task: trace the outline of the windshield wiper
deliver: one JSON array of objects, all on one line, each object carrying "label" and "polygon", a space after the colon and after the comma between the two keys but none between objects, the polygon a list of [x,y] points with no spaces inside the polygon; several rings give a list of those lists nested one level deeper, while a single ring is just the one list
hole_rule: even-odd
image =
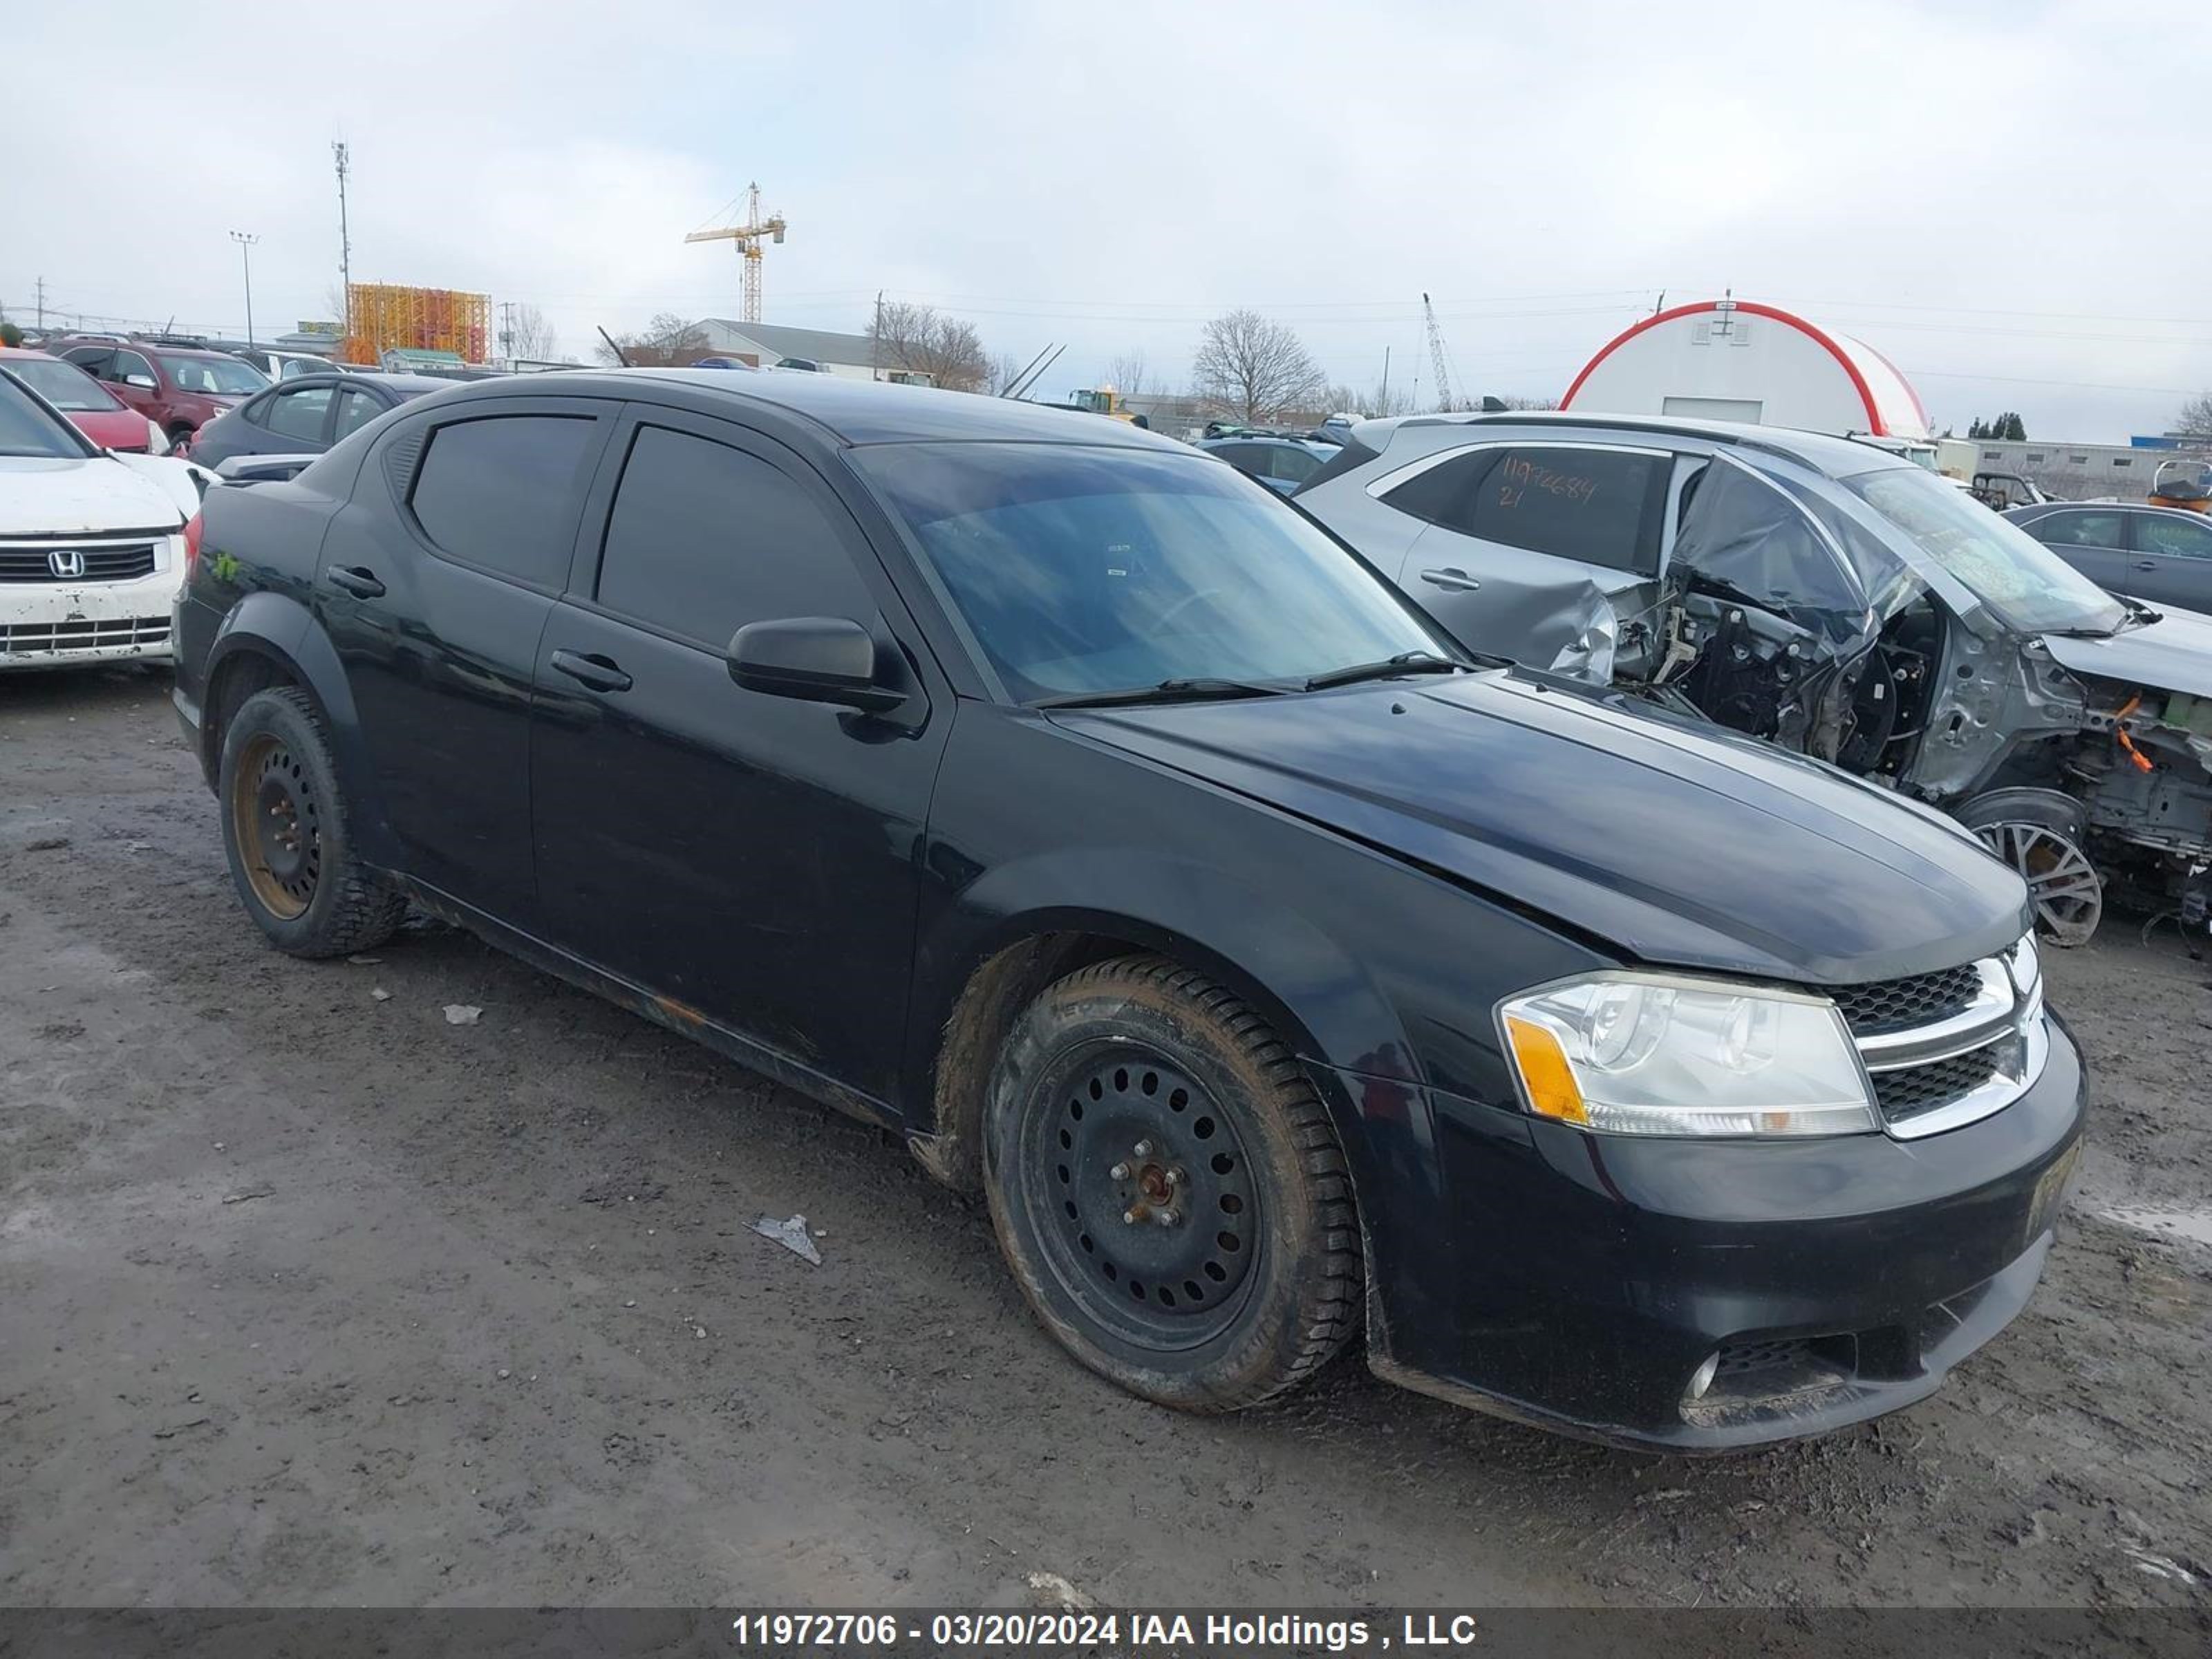
[{"label": "windshield wiper", "polygon": [[1305,682],[1304,690],[1311,691],[1369,680],[1414,673],[1456,672],[1463,665],[1425,650],[1415,649],[1384,659],[1350,665],[1313,676]]},{"label": "windshield wiper", "polygon": [[1285,695],[1286,687],[1259,682],[1214,678],[1176,678],[1146,686],[1057,695],[1034,700],[1030,706],[1039,708],[1071,708],[1212,700]]}]

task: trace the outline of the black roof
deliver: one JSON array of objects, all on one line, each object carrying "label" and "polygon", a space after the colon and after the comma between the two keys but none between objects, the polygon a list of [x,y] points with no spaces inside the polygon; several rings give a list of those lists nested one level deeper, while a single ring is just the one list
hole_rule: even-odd
[{"label": "black roof", "polygon": [[315,370],[270,381],[271,387],[290,388],[301,385],[317,386],[328,384],[346,385],[372,383],[411,397],[448,390],[455,384],[453,380],[411,374],[343,370],[334,368],[327,370]]},{"label": "black roof", "polygon": [[1187,446],[1106,416],[983,395],[864,380],[818,373],[674,368],[634,368],[538,373],[471,386],[470,393],[484,396],[623,395],[647,385],[682,389],[688,403],[706,393],[712,400],[768,406],[805,420],[839,441],[851,445],[938,441],[1000,441],[1107,446],[1189,453]]}]

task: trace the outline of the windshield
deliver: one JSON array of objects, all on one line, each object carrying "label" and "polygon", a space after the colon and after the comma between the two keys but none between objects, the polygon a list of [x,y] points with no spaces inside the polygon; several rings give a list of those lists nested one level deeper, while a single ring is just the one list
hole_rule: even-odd
[{"label": "windshield", "polygon": [[74,428],[38,403],[8,372],[0,372],[0,457],[82,459],[87,455],[87,442]]},{"label": "windshield", "polygon": [[184,392],[204,394],[246,396],[269,386],[268,379],[251,365],[240,360],[222,356],[191,356],[156,353],[156,357],[177,386]]},{"label": "windshield", "polygon": [[75,365],[62,361],[35,358],[6,359],[4,366],[61,410],[79,412],[112,411],[123,406],[88,374]]},{"label": "windshield", "polygon": [[1154,686],[1176,680],[1293,681],[1411,652],[1451,655],[1379,579],[1293,509],[1232,470],[1197,456],[1060,446],[975,443],[886,446],[854,451],[854,459],[913,537],[939,589],[1012,696],[1022,701]]},{"label": "windshield", "polygon": [[1889,468],[1840,481],[1892,526],[1903,532],[1929,559],[1966,587],[2004,623],[2020,632],[2114,632],[2128,617],[2127,609],[2015,526],[1942,479],[1917,469]]}]

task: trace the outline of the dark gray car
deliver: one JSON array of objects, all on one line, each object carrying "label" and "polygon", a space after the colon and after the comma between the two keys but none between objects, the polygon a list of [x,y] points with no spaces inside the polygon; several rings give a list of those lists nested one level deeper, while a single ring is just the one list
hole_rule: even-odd
[{"label": "dark gray car", "polygon": [[386,412],[415,398],[450,387],[449,380],[409,374],[328,373],[297,376],[282,382],[203,427],[193,442],[192,459],[210,468],[240,454],[318,454]]},{"label": "dark gray car", "polygon": [[[2172,907],[2199,935],[2212,908],[2212,618],[2115,597],[1949,482],[1877,447],[1814,433],[1688,420],[1521,414],[1421,416],[1363,423],[1337,459],[1296,494],[1297,503],[1347,540],[1466,646],[1709,720],[1822,760],[1952,812],[2028,878],[2045,928],[2058,943],[2080,943],[2096,927],[2107,883],[2125,883],[2153,909]],[[2164,539],[2194,534],[2193,514],[2144,512]]]},{"label": "dark gray car", "polygon": [[2118,503],[2050,503],[2015,507],[2003,515],[2106,591],[2159,605],[2212,614],[2212,517],[2180,509]]}]

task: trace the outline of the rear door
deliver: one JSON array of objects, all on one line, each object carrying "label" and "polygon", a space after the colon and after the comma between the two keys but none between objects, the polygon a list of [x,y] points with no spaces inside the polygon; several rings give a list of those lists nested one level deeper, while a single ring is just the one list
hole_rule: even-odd
[{"label": "rear door", "polygon": [[2130,515],[2115,507],[2068,509],[2039,515],[2026,526],[2032,536],[2049,547],[2074,568],[2109,592],[2133,592],[2127,585],[2126,524]]},{"label": "rear door", "polygon": [[626,417],[594,499],[572,592],[555,608],[537,659],[532,793],[537,858],[550,937],[569,951],[824,1074],[881,1098],[892,1092],[915,940],[917,851],[951,702],[898,725],[849,710],[742,690],[729,678],[726,648],[748,623],[800,617],[851,617],[878,634],[880,658],[920,674],[885,617],[905,616],[859,525],[807,461],[766,436],[718,420],[641,405]]},{"label": "rear door", "polygon": [[2130,514],[2133,545],[2122,580],[2111,585],[2119,592],[2144,600],[2201,611],[2212,611],[2212,526],[2201,515],[2165,512],[2145,512]]},{"label": "rear door", "polygon": [[325,537],[313,605],[341,657],[380,796],[413,874],[442,892],[515,926],[531,927],[538,915],[530,845],[529,726],[531,688],[540,636],[571,567],[585,493],[620,405],[611,400],[549,397],[469,399],[396,427],[372,448],[351,499]]},{"label": "rear door", "polygon": [[1638,447],[1544,441],[1483,444],[1454,451],[1376,483],[1382,503],[1425,522],[1397,573],[1401,587],[1457,637],[1475,650],[1601,681],[1609,677],[1609,653],[1598,638],[1616,615],[1613,596],[1632,596],[1653,586],[1660,572],[1662,529],[1674,458],[1670,451]]}]

